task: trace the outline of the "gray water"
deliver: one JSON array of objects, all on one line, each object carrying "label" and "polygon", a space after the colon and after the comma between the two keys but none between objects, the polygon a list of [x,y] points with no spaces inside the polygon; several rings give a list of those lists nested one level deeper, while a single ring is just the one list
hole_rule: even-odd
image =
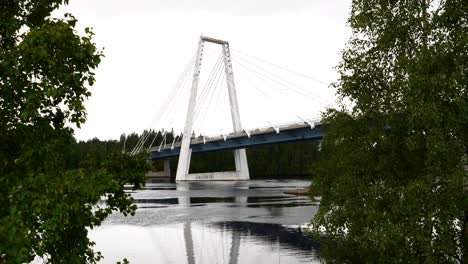
[{"label": "gray water", "polygon": [[110,216],[102,226],[90,231],[90,238],[96,242],[96,250],[101,251],[105,258],[101,263],[115,263],[126,257],[131,263],[253,263],[258,264],[269,263],[305,263],[318,262],[316,256],[317,243],[313,241],[302,232],[299,226],[308,223],[318,208],[318,204],[306,197],[283,194],[286,190],[297,189],[308,186],[311,182],[299,180],[254,180],[243,182],[207,182],[175,183],[150,183],[141,191],[131,193],[139,208],[135,216],[126,217],[116,213]]}]

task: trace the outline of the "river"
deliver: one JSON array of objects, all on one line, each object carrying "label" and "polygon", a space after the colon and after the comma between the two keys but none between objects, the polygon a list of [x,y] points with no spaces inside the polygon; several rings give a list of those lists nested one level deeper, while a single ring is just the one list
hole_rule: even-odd
[{"label": "river", "polygon": [[101,251],[105,258],[99,263],[115,263],[126,257],[131,263],[186,263],[190,264],[201,263],[253,263],[257,264],[286,263],[319,263],[316,256],[318,244],[306,236],[298,226],[309,222],[318,209],[318,204],[305,197],[288,195],[283,191],[307,187],[311,182],[300,180],[252,180],[243,182],[196,182],[172,183],[148,183],[142,191],[131,192],[138,206],[137,215],[125,217],[117,213],[112,214],[101,226],[90,231],[90,239],[96,242],[96,250]]}]

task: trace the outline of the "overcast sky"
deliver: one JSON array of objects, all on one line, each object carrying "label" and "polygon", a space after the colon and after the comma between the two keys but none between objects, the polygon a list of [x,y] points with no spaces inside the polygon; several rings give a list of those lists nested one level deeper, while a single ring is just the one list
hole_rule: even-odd
[{"label": "overcast sky", "polygon": [[[322,82],[313,81],[309,83],[286,74],[281,77],[317,93],[321,101],[334,101],[334,92],[323,83],[329,84],[337,78],[334,68],[340,59],[339,53],[351,33],[346,24],[351,0],[239,0],[235,1],[219,0],[125,0],[71,0],[69,5],[61,8],[60,12],[70,12],[79,20],[79,29],[90,25],[96,34],[94,40],[99,47],[104,48],[105,57],[96,72],[97,83],[91,88],[92,95],[86,103],[88,119],[85,125],[74,133],[77,138],[83,140],[97,137],[101,139],[117,139],[123,133],[140,132],[150,124],[155,114],[171,90],[190,59],[196,51],[199,36],[204,35],[229,41],[233,52],[233,67],[237,86],[242,96],[239,97],[242,122],[252,127],[257,125],[262,126],[256,119],[260,115],[271,122],[297,119],[294,114],[279,118],[288,109],[287,105],[297,106],[301,116],[311,116],[303,111],[318,112],[313,106],[321,105],[312,100],[304,105],[304,99],[278,95],[279,103],[268,103],[266,97],[250,87],[256,75],[235,63],[239,56],[247,54],[314,78]],[[175,105],[179,119],[184,119],[186,109]],[[201,69],[208,73],[211,69],[208,58]],[[215,58],[219,51],[211,51]],[[219,112],[207,108],[206,112]],[[269,83],[259,90],[269,88]],[[230,115],[223,121],[230,121]],[[218,47],[209,47],[214,50]]]}]

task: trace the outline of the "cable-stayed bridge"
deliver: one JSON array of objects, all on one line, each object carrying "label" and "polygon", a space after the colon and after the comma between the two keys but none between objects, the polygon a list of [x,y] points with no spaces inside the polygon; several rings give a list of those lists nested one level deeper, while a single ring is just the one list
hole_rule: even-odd
[{"label": "cable-stayed bridge", "polygon": [[[271,127],[260,128],[250,131],[241,131],[215,137],[208,137],[200,136],[192,139],[190,146],[192,153],[200,153],[212,151],[216,151],[230,149],[240,149],[263,145],[311,140],[321,140],[323,136],[323,129],[320,122],[307,123],[305,122],[296,122],[294,123],[284,124]],[[180,154],[181,142],[173,144],[166,144],[159,147],[154,147],[150,149],[152,159],[154,160],[177,156]]]},{"label": "cable-stayed bridge", "polygon": [[[271,71],[265,70],[265,65],[269,65],[277,70],[294,74],[306,80],[323,83],[311,77],[297,73],[278,65],[238,52],[235,56],[243,59],[236,60],[236,64],[244,68],[246,73],[267,84],[267,88],[263,89],[251,77],[241,78],[251,90],[239,89],[234,81],[233,64],[230,47],[227,41],[201,36],[196,54],[192,58],[159,111],[151,127],[160,129],[162,139],[159,146],[152,146],[157,136],[146,131],[131,153],[135,154],[144,150],[150,150],[152,160],[164,159],[165,172],[169,174],[169,157],[179,156],[176,177],[176,181],[205,180],[249,180],[249,172],[245,148],[262,145],[309,140],[321,140],[324,133],[320,118],[302,118],[311,113],[320,111],[332,103],[320,99],[321,95],[311,90],[309,86],[305,88],[290,81]],[[189,173],[191,154],[222,150],[233,149],[236,171],[207,173]],[[202,64],[209,63],[209,59],[203,62],[207,52],[205,43],[221,46],[221,52],[213,62],[211,73],[203,79],[201,72]],[[266,116],[273,115],[277,117],[286,112],[292,113],[296,121],[278,124],[272,121]],[[266,117],[266,126],[254,126],[262,121],[255,121],[253,113],[263,113],[262,117]],[[172,142],[167,142],[166,137],[169,130],[174,134]],[[243,101],[239,100],[240,95],[255,91],[257,96],[250,95],[242,97]],[[220,127],[221,133],[212,132],[215,127]],[[199,83],[205,84],[199,92]],[[176,106],[178,101],[182,101],[182,105]],[[177,122],[182,120],[186,120],[181,125]],[[295,95],[296,99],[291,99],[291,94]],[[304,107],[296,112],[296,108]],[[241,120],[241,113],[245,118]],[[240,104],[245,101],[249,104]],[[186,116],[180,116],[185,112]]]}]

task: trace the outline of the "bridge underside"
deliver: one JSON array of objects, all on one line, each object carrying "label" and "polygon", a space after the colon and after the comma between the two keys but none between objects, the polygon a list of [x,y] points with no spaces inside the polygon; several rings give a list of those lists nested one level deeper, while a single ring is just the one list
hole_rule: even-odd
[{"label": "bridge underside", "polygon": [[[324,133],[322,126],[317,126],[313,128],[309,126],[300,126],[300,127],[283,130],[280,130],[278,134],[273,128],[268,131],[263,131],[259,133],[252,132],[249,137],[246,133],[242,133],[224,138],[220,138],[213,140],[208,140],[205,142],[201,139],[194,139],[190,147],[193,153],[199,153],[231,149],[240,149],[257,146],[291,142],[303,141],[307,140],[312,141],[322,140]],[[180,152],[180,146],[174,146],[174,148],[168,146],[159,150],[156,148],[151,149],[151,159],[155,160],[178,156]]]}]

